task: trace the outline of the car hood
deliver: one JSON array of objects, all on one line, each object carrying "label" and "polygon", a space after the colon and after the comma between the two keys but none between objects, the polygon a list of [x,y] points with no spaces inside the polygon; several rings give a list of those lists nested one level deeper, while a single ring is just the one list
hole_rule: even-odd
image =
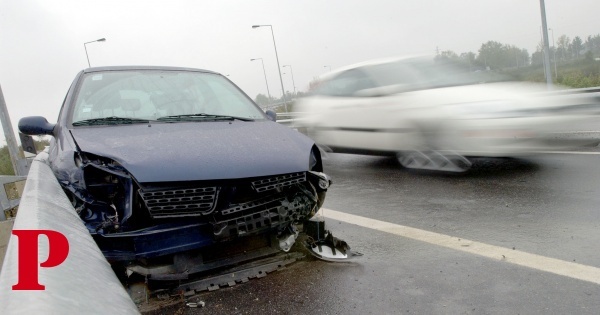
[{"label": "car hood", "polygon": [[113,159],[124,167],[141,183],[244,178],[307,171],[310,153],[313,143],[309,138],[289,128],[270,121],[258,121],[250,122],[236,121],[230,122],[187,122],[81,127],[70,129],[74,139],[81,151]]}]

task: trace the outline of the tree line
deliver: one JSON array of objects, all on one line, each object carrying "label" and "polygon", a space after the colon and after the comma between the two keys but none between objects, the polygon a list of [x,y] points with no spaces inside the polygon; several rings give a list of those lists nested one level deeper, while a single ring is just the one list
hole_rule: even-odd
[{"label": "tree line", "polygon": [[[435,58],[438,60],[448,60],[462,63],[469,66],[472,70],[503,70],[543,64],[543,44],[539,43],[535,51],[530,55],[528,51],[513,45],[505,44],[495,41],[489,41],[482,44],[477,53],[471,52],[467,52],[458,54],[451,50],[447,50],[438,52]],[[600,34],[593,36],[588,36],[585,41],[578,36],[572,39],[564,35],[560,35],[554,46],[550,44],[550,54],[549,58],[551,62],[562,62],[575,61],[583,59],[593,59],[600,56]]]},{"label": "tree line", "polygon": [[[15,175],[10,156],[8,149],[9,148],[5,145],[0,148],[0,175]],[[49,145],[49,140],[41,138],[39,139],[34,139],[35,149],[36,147],[37,152],[41,152],[45,147]],[[19,154],[23,157],[23,151],[21,147],[19,147]]]}]

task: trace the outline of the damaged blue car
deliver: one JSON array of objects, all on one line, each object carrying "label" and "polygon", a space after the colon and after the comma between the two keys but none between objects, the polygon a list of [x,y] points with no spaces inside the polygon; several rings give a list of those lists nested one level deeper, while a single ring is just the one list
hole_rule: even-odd
[{"label": "damaged blue car", "polygon": [[53,135],[49,151],[49,164],[71,201],[74,208],[108,260],[128,270],[153,279],[181,279],[227,262],[241,262],[249,259],[275,244],[278,250],[288,251],[298,235],[298,226],[314,216],[323,203],[331,181],[324,172],[319,150],[312,140],[298,132],[275,122],[275,112],[263,112],[252,100],[227,78],[215,72],[188,68],[127,66],[90,68],[79,73],[68,91],[56,125],[39,116],[22,118],[18,128],[26,135]]}]

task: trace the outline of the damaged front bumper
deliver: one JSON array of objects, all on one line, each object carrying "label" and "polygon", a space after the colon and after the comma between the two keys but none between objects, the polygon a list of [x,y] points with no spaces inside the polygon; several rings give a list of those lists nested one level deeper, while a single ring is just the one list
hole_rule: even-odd
[{"label": "damaged front bumper", "polygon": [[86,173],[87,183],[93,185],[91,190],[72,194],[76,207],[93,237],[109,261],[126,263],[136,261],[150,265],[153,260],[158,260],[162,264],[172,259],[173,255],[230,242],[237,242],[246,237],[263,234],[273,237],[275,246],[279,250],[288,251],[295,242],[298,232],[295,226],[313,217],[323,203],[327,191],[332,181],[325,173],[310,171],[268,176],[257,178],[187,183],[138,183],[123,171],[108,170],[104,173],[102,167],[93,167],[95,173]]},{"label": "damaged front bumper", "polygon": [[[155,280],[178,280],[187,279],[191,276],[229,265],[243,263],[279,252],[289,252],[298,238],[304,225],[311,226],[310,220],[322,206],[332,181],[324,172],[309,171],[241,179],[214,180],[190,182],[140,183],[116,162],[99,157],[86,156],[80,162],[85,185],[83,189],[64,183],[65,190],[70,191],[73,203],[105,257],[115,266],[120,266],[128,276],[134,273]],[[332,260],[350,257],[349,247],[340,243],[328,233],[323,235],[311,233],[307,234],[311,244],[321,252],[325,251],[329,254],[312,254],[319,258]]]}]

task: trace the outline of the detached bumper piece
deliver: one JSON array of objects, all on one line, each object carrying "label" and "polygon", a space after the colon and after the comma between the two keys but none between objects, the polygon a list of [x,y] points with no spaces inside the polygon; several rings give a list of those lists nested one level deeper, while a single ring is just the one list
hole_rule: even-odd
[{"label": "detached bumper piece", "polygon": [[325,229],[325,222],[312,219],[304,223],[304,230],[307,236],[307,238],[304,245],[313,256],[324,261],[335,262],[346,262],[363,255],[362,253],[352,251],[349,245],[343,240],[334,237],[332,233]]}]

